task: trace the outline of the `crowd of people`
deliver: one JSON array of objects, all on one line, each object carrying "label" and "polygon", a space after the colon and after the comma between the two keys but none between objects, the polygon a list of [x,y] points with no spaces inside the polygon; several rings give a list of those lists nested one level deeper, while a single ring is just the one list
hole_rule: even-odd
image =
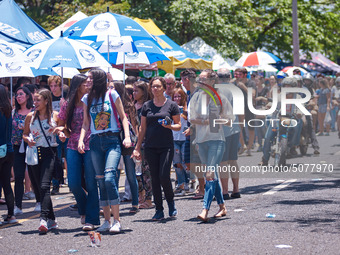
[{"label": "crowd of people", "polygon": [[[8,86],[0,85],[0,183],[8,210],[4,223],[17,223],[16,216],[22,214],[23,199],[36,199],[35,211],[41,213],[38,230],[41,235],[58,226],[50,195],[58,194],[60,185],[64,183],[64,168],[67,173],[67,185],[74,196],[81,223],[84,231],[94,230],[100,223],[100,214],[104,215],[104,221],[96,231],[117,233],[121,231],[119,183],[120,172],[123,167],[126,175],[126,199],[131,200],[130,214],[136,214],[141,209],[156,208],[152,220],[158,221],[164,219],[163,192],[167,203],[169,217],[175,218],[179,214],[173,197],[193,193],[193,199],[203,199],[203,210],[196,217],[204,222],[209,220],[208,214],[214,197],[218,205],[218,210],[214,217],[224,217],[227,213],[225,200],[240,198],[238,155],[252,156],[252,151],[263,152],[260,166],[268,165],[274,133],[270,120],[276,118],[279,110],[270,115],[256,115],[252,109],[269,110],[282,88],[306,88],[312,96],[305,106],[311,115],[303,115],[299,108],[287,105],[286,116],[295,120],[296,124],[288,128],[288,146],[287,157],[299,155],[296,150],[300,143],[302,129],[309,134],[308,141],[312,146],[316,155],[320,153],[317,136],[329,136],[330,131],[337,131],[340,139],[339,105],[340,101],[340,74],[335,78],[320,76],[314,77],[309,74],[302,75],[297,68],[292,78],[281,72],[267,79],[257,74],[249,75],[245,68],[238,68],[232,73],[226,69],[215,71],[207,69],[197,74],[195,70],[188,69],[181,72],[179,83],[173,74],[148,80],[129,77],[124,84],[101,69],[92,69],[86,74],[75,75],[68,86],[64,86],[59,76],[50,76],[46,84],[32,85],[29,79],[23,78],[19,79],[14,89],[14,96],[11,103]],[[234,114],[233,108],[239,104],[244,105],[244,114]],[[304,93],[288,93],[287,98],[305,98]],[[216,171],[217,166],[229,167],[237,171],[223,172]],[[176,179],[174,188],[170,177],[171,169],[175,169]],[[236,89],[240,90],[244,101],[234,95]],[[226,125],[215,125],[216,119],[222,119]],[[25,156],[29,153],[36,156],[35,161]],[[232,192],[230,193],[228,183],[230,177],[232,181]],[[11,185],[11,178],[14,178],[14,194]],[[133,143],[133,136],[137,137],[137,142]],[[281,101],[275,106],[280,109]]]}]

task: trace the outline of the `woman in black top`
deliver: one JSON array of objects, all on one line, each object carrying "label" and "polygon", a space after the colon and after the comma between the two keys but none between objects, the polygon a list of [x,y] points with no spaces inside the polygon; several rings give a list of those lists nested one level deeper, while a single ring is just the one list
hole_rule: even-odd
[{"label": "woman in black top", "polygon": [[14,153],[11,142],[12,126],[11,107],[7,92],[4,86],[0,84],[0,144],[2,152],[0,155],[0,183],[4,190],[6,202],[8,210],[8,214],[3,223],[16,223],[17,221],[14,215],[14,197],[10,182],[11,172],[11,168],[13,164],[14,157]]},{"label": "woman in black top", "polygon": [[[173,137],[172,130],[177,131],[181,130],[180,117],[180,112],[176,103],[165,98],[164,93],[166,86],[165,80],[161,77],[154,77],[150,82],[151,91],[153,95],[153,100],[148,101],[143,105],[141,113],[141,126],[137,144],[133,154],[139,160],[141,156],[141,146],[145,136],[145,143],[144,147],[145,153],[145,157],[150,167],[154,200],[156,207],[156,212],[152,219],[155,220],[160,220],[164,218],[164,209],[162,203],[162,194],[161,189],[163,188],[169,209],[169,217],[177,217],[177,211],[174,202],[174,196],[170,176],[171,163],[173,159],[174,151]],[[166,118],[171,118],[174,123],[164,123],[160,124],[158,120],[163,120]]]}]

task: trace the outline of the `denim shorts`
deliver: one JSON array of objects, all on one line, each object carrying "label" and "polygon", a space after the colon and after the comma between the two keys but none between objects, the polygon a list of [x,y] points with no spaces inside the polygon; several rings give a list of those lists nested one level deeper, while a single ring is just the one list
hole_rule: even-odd
[{"label": "denim shorts", "polygon": [[318,108],[318,112],[321,113],[326,113],[327,111],[327,104],[321,104],[323,105],[319,105]]}]

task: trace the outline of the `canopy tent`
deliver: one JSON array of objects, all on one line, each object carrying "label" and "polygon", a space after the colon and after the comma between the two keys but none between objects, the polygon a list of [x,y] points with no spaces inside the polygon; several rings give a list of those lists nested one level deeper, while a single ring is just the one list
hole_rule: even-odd
[{"label": "canopy tent", "polygon": [[[340,66],[329,59],[322,54],[318,52],[315,52],[311,53],[312,60],[310,61],[316,64],[327,70],[327,69],[332,71],[335,72],[340,72]],[[302,59],[307,59],[306,56],[303,56]]]},{"label": "canopy tent", "polygon": [[63,32],[69,28],[71,26],[78,21],[87,17],[88,17],[87,15],[80,11],[78,11],[78,12],[68,19],[63,23],[49,32],[50,35],[54,38],[59,38],[60,36],[61,31],[63,31]]},{"label": "canopy tent", "polygon": [[217,70],[220,68],[226,68],[230,70],[232,65],[234,65],[235,61],[231,59],[225,59],[217,52],[218,51],[206,43],[203,39],[199,37],[195,37],[194,39],[182,45],[182,49],[183,48],[205,59],[213,62],[213,70]]},{"label": "canopy tent", "polygon": [[170,58],[170,61],[157,62],[158,68],[162,69],[168,73],[175,73],[176,69],[180,69],[193,68],[202,70],[203,69],[212,68],[212,61],[208,61],[197,55],[183,48],[177,44],[161,31],[151,19],[144,20],[144,19],[135,18],[134,20],[144,27],[148,32],[154,36],[164,52],[166,56]]},{"label": "canopy tent", "polygon": [[2,0],[0,3],[0,38],[8,42],[20,44],[22,46],[26,48],[30,46],[39,42],[44,41],[51,38],[48,32],[46,31],[39,25],[23,12],[19,6],[12,0]]}]

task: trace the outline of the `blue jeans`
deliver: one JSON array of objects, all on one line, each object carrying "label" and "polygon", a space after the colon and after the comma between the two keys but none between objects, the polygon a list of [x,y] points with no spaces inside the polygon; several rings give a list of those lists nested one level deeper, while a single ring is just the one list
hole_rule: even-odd
[{"label": "blue jeans", "polygon": [[[175,169],[177,177],[177,182],[179,186],[185,183],[189,183],[189,180],[190,176],[186,171],[186,167],[184,159],[185,141],[174,141],[174,157],[173,162]],[[180,164],[182,165],[182,168],[180,168],[175,165]]]},{"label": "blue jeans", "polygon": [[[123,158],[125,166],[125,171],[127,179],[129,183],[130,188],[132,197],[132,206],[138,206],[138,183],[135,170],[135,163],[133,159],[132,160],[130,155],[124,155]],[[119,186],[120,170],[119,172],[118,170],[118,177],[116,181],[116,184],[118,188]]]},{"label": "blue jeans", "polygon": [[[70,189],[74,195],[77,202],[79,215],[85,215],[85,222],[95,225],[100,225],[99,214],[99,203],[97,181],[96,183],[94,167],[91,160],[91,156],[90,151],[85,151],[85,154],[81,154],[77,151],[72,149],[67,149],[67,157],[69,160],[67,161],[68,169],[68,185]],[[84,172],[87,195],[82,186],[82,181],[83,168]]]},{"label": "blue jeans", "polygon": [[[290,147],[299,145],[300,141],[300,136],[302,128],[303,122],[301,119],[299,119],[295,121],[297,121],[297,125],[294,127],[289,127],[288,130],[288,146]],[[272,130],[273,129],[272,125],[269,125],[266,132],[265,139],[263,147],[263,159],[268,162],[270,157],[271,143],[272,140],[276,137],[277,133]]]},{"label": "blue jeans", "polygon": [[202,164],[208,167],[215,167],[215,171],[213,173],[213,178],[210,180],[206,180],[205,192],[203,204],[203,209],[209,210],[214,196],[216,197],[216,200],[219,205],[224,203],[222,192],[219,182],[217,167],[220,163],[222,159],[224,153],[225,147],[224,141],[216,140],[214,141],[209,141],[198,144],[198,151]]},{"label": "blue jeans", "polygon": [[117,170],[121,155],[121,144],[119,136],[114,134],[104,133],[106,134],[101,134],[91,135],[90,142],[90,149],[91,157],[95,171],[97,181],[99,186],[100,192],[100,206],[107,206],[120,204],[120,200],[119,196],[118,187],[116,184],[116,180],[118,176]]},{"label": "blue jeans", "polygon": [[337,115],[339,108],[338,106],[334,106],[330,111],[331,117],[331,129],[334,130],[335,130],[335,124],[337,120]]}]

